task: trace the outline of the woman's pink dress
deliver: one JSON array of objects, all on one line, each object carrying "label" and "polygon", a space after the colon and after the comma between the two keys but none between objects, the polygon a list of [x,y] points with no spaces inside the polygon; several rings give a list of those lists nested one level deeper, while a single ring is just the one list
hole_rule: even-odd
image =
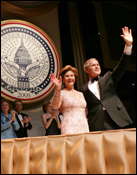
[{"label": "woman's pink dress", "polygon": [[57,109],[60,108],[62,113],[63,113],[63,119],[61,123],[61,134],[71,134],[84,133],[89,132],[89,129],[86,114],[86,102],[82,92],[80,92],[75,90],[69,91],[64,90],[58,91],[56,89],[52,100],[52,104],[53,108]]}]

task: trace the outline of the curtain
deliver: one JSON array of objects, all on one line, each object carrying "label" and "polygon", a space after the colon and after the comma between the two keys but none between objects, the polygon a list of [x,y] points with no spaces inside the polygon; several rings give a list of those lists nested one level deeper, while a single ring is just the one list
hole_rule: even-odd
[{"label": "curtain", "polygon": [[80,28],[79,17],[78,18],[78,13],[76,5],[76,2],[72,1],[68,1],[68,9],[69,17],[70,27],[72,43],[73,50],[74,56],[75,67],[78,69],[79,77],[77,80],[77,85],[78,89],[79,89],[81,85],[88,81],[85,71],[84,73],[84,66],[83,68],[85,60],[84,57],[85,59],[85,57],[83,45],[82,36]]}]

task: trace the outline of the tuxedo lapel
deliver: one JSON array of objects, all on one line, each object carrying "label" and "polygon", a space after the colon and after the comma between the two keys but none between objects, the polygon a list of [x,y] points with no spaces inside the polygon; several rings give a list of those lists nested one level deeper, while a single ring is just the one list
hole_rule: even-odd
[{"label": "tuxedo lapel", "polygon": [[83,88],[84,90],[85,95],[89,96],[93,99],[94,98],[96,100],[100,100],[89,90],[88,85],[88,81],[84,86]]},{"label": "tuxedo lapel", "polygon": [[110,75],[108,71],[104,76],[99,78],[98,82],[99,84],[100,94],[100,98],[103,99],[104,92],[104,88],[105,89],[107,85],[110,80]]},{"label": "tuxedo lapel", "polygon": [[18,117],[18,114],[16,114],[16,118],[20,126],[22,126],[21,122]]},{"label": "tuxedo lapel", "polygon": [[104,77],[103,77],[98,80],[98,81],[100,92],[100,99],[102,99],[103,95],[103,93],[105,85]]}]

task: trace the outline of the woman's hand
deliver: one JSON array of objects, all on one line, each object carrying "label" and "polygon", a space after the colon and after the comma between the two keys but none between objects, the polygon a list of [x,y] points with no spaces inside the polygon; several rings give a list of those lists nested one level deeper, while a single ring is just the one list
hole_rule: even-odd
[{"label": "woman's hand", "polygon": [[14,110],[11,112],[12,116],[11,120],[14,121],[16,120],[15,113],[16,115],[16,111]]},{"label": "woman's hand", "polygon": [[55,110],[52,115],[54,119],[55,118],[57,120],[59,114],[59,110]]},{"label": "woman's hand", "polygon": [[50,82],[51,82],[55,85],[57,90],[60,90],[62,85],[62,77],[60,76],[59,80],[57,79],[53,73],[51,73],[50,78]]}]

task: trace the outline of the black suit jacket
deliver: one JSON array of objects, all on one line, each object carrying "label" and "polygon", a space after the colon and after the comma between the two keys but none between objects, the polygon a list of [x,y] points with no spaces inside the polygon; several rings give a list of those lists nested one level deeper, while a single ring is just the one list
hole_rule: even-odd
[{"label": "black suit jacket", "polygon": [[83,92],[85,99],[87,103],[88,111],[88,119],[89,127],[90,131],[95,131],[104,130],[104,118],[103,116],[104,114],[103,108],[104,106],[106,110],[109,115],[114,122],[121,128],[133,123],[130,117],[127,112],[125,107],[119,98],[116,92],[115,88],[118,81],[124,73],[126,68],[127,63],[128,64],[130,56],[123,54],[119,62],[112,72],[108,72],[101,77],[100,76],[98,81],[100,90],[100,95],[101,99],[99,100],[88,88],[88,82],[81,87],[79,91]]},{"label": "black suit jacket", "polygon": [[[31,123],[29,121],[29,124],[26,128],[26,123],[24,123],[24,128],[22,125],[20,120],[19,119],[17,114],[16,113],[16,118],[20,126],[19,130],[15,131],[18,138],[27,137],[28,137],[27,130],[28,128],[30,130],[32,127]],[[25,116],[29,117],[28,116],[28,115],[24,113],[20,113],[24,119]]]}]

